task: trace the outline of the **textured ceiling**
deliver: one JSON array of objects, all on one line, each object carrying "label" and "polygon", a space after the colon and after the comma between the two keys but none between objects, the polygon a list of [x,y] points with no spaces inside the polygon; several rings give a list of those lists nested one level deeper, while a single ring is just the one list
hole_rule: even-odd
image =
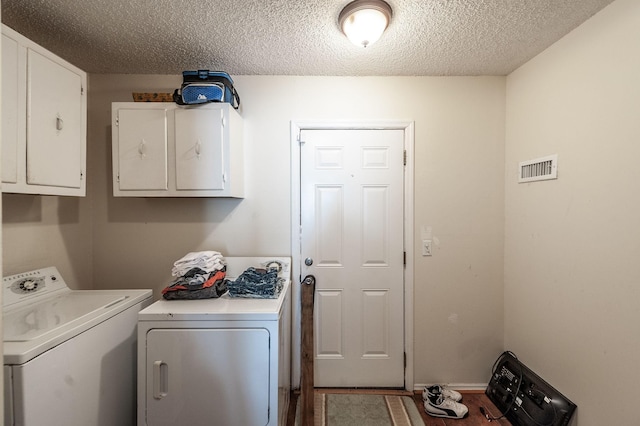
[{"label": "textured ceiling", "polygon": [[609,4],[613,0],[387,0],[394,12],[390,27],[376,44],[365,49],[352,45],[338,29],[337,16],[348,0],[2,0],[2,22],[90,73],[163,74],[178,74],[187,69],[224,70],[233,75],[329,75],[352,76],[377,75],[506,75],[553,43]]}]

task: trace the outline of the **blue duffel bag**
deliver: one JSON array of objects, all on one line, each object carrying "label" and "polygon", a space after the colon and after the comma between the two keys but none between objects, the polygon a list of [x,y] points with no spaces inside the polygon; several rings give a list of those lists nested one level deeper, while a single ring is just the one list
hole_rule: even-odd
[{"label": "blue duffel bag", "polygon": [[175,90],[173,96],[174,102],[181,105],[187,105],[200,104],[212,102],[226,102],[231,104],[233,108],[238,109],[240,105],[240,98],[228,73],[219,71],[199,70],[197,71],[183,71],[183,82],[180,88]]}]

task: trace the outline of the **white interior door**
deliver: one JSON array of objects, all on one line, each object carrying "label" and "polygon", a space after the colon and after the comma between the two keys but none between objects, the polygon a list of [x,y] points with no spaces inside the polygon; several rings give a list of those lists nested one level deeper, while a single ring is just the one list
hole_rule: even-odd
[{"label": "white interior door", "polygon": [[404,328],[403,233],[404,131],[391,129],[328,130],[302,130],[301,135],[301,241],[302,259],[311,259],[313,264],[301,266],[302,276],[313,274],[316,279],[314,342],[315,349],[314,384],[319,387],[402,387],[404,383]]}]

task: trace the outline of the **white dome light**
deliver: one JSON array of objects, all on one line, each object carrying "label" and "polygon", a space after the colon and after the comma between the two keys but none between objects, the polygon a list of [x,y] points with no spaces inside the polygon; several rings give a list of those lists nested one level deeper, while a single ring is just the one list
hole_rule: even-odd
[{"label": "white dome light", "polygon": [[356,0],[346,6],[339,15],[339,23],[342,30],[347,37],[353,43],[358,46],[366,47],[376,42],[387,27],[391,18],[392,12],[391,8],[384,0]]}]

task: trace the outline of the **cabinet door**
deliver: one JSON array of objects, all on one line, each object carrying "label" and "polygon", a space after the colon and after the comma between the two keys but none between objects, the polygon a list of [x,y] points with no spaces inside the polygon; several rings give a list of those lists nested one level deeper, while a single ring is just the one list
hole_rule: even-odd
[{"label": "cabinet door", "polygon": [[223,111],[215,109],[194,109],[179,109],[175,111],[175,138],[176,160],[176,190],[224,190],[223,125]]},{"label": "cabinet door", "polygon": [[79,188],[81,184],[83,146],[85,135],[82,134],[83,97],[82,77],[73,71],[28,48],[27,59],[27,184]]},{"label": "cabinet door", "polygon": [[168,190],[167,165],[167,109],[118,109],[118,162],[119,190]]},{"label": "cabinet door", "polygon": [[18,141],[20,137],[24,137],[24,132],[21,132],[19,120],[19,111],[24,104],[21,100],[18,89],[19,81],[19,49],[17,41],[3,34],[2,37],[2,79],[2,181],[9,183],[16,183],[18,178]]},{"label": "cabinet door", "polygon": [[266,425],[269,421],[269,331],[261,328],[223,329],[152,329],[147,334],[146,351],[146,426],[176,426],[174,425],[208,426],[213,424],[231,426]]}]

